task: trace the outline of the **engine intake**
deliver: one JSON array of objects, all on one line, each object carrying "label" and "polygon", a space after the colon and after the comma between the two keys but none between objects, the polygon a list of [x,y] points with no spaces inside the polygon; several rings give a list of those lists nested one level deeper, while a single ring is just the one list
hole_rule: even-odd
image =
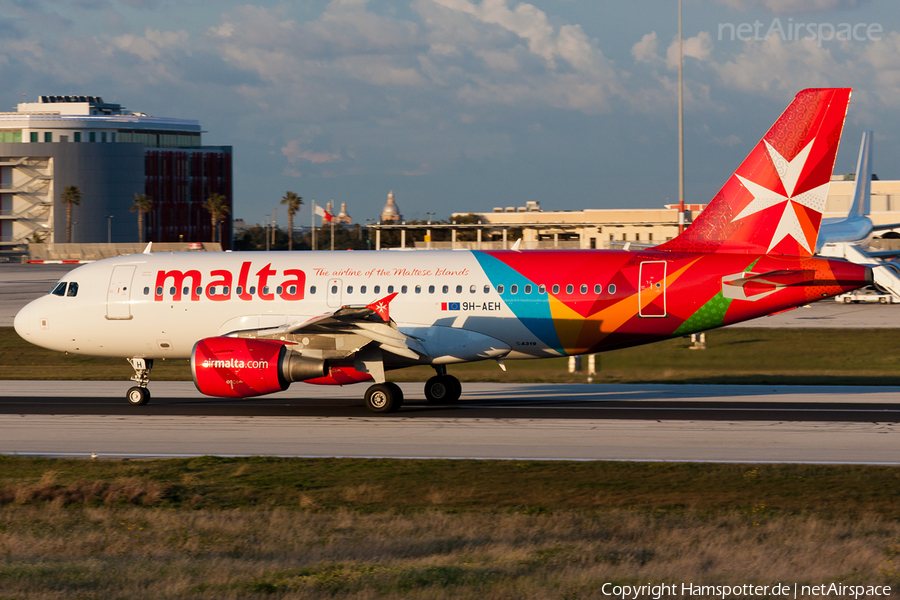
[{"label": "engine intake", "polygon": [[195,385],[201,393],[212,396],[229,397],[252,397],[285,390],[291,382],[322,377],[329,371],[325,361],[306,358],[291,351],[288,345],[279,341],[244,338],[216,337],[202,339],[195,344],[191,356],[191,369]]}]

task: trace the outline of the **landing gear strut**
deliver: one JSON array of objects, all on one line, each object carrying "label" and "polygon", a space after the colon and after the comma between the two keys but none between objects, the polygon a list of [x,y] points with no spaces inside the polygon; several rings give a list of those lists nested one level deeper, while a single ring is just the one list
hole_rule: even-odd
[{"label": "landing gear strut", "polygon": [[133,358],[127,358],[136,373],[131,379],[139,385],[130,388],[126,394],[126,398],[129,403],[134,406],[138,406],[147,404],[152,396],[147,388],[149,381],[149,377],[153,364],[153,359]]},{"label": "landing gear strut", "polygon": [[369,387],[366,392],[365,397],[366,406],[370,411],[381,413],[395,412],[399,409],[403,402],[403,395],[402,391],[398,385],[392,382],[384,382],[386,383],[375,384]]},{"label": "landing gear strut", "polygon": [[460,397],[462,389],[459,380],[455,377],[446,373],[446,368],[442,365],[435,368],[437,375],[429,379],[425,385],[424,392],[427,400],[430,404],[441,405],[455,404]]}]

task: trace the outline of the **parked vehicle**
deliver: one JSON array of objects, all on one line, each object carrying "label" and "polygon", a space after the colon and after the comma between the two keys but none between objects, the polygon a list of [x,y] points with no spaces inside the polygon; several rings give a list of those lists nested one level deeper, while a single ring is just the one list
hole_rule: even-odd
[{"label": "parked vehicle", "polygon": [[893,303],[893,296],[870,287],[865,288],[841,294],[835,297],[836,302],[851,303],[868,303],[877,302],[883,304],[889,304]]}]

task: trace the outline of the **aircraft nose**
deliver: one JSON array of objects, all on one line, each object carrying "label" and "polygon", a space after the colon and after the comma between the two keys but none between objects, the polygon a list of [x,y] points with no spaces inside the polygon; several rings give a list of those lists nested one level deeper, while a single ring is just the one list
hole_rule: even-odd
[{"label": "aircraft nose", "polygon": [[14,319],[14,326],[15,330],[19,336],[28,341],[34,343],[35,332],[40,328],[40,318],[37,313],[35,305],[38,301],[34,300],[18,311]]}]

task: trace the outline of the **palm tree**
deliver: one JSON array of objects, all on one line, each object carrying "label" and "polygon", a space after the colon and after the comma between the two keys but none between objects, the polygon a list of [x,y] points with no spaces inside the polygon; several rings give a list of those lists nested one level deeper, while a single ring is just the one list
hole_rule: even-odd
[{"label": "palm tree", "polygon": [[214,193],[208,197],[203,206],[210,214],[213,232],[213,242],[217,242],[216,237],[219,221],[229,214],[229,209],[226,203],[226,197],[218,193]]},{"label": "palm tree", "polygon": [[145,194],[137,194],[135,191],[135,196],[132,207],[130,209],[131,212],[137,212],[139,233],[139,241],[142,245],[144,241],[144,224],[143,217],[144,213],[148,213],[152,210],[153,200],[152,198]]},{"label": "palm tree", "polygon": [[66,206],[66,242],[71,244],[72,222],[72,205],[81,205],[81,199],[83,194],[79,188],[75,185],[65,186],[63,191],[61,194],[61,200]]},{"label": "palm tree", "polygon": [[283,198],[281,200],[281,204],[286,205],[288,213],[289,234],[288,239],[289,251],[292,250],[293,232],[293,216],[298,212],[300,207],[303,203],[302,198],[292,191],[287,191]]}]

